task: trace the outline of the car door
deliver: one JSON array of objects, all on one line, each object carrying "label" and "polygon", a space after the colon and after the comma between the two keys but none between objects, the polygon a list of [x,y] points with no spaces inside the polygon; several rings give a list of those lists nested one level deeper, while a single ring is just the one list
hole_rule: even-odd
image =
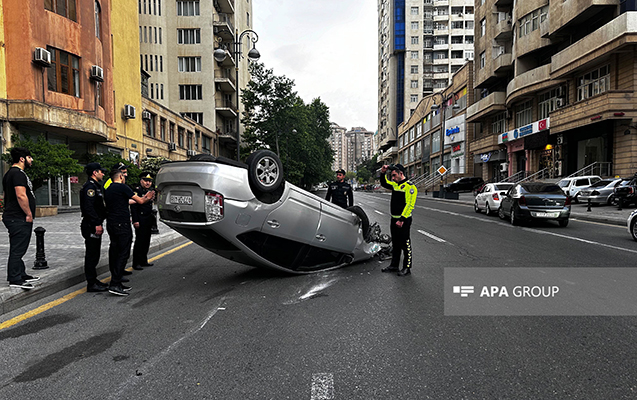
[{"label": "car door", "polygon": [[512,201],[512,194],[514,193],[515,187],[513,187],[507,191],[505,195],[504,194],[500,203],[500,207],[503,211],[505,216],[507,216],[510,214],[509,211],[511,207]]},{"label": "car door", "polygon": [[478,204],[479,209],[481,209],[481,210],[486,208],[486,203],[490,194],[492,188],[491,185],[486,185],[478,194],[476,197],[476,200]]},{"label": "car door", "polygon": [[589,178],[578,178],[580,179],[575,179],[572,184],[569,194],[572,196],[576,196],[582,188],[586,187],[590,185],[590,181]]},{"label": "car door", "polygon": [[351,212],[347,210],[330,203],[324,202],[321,206],[320,220],[315,234],[312,240],[312,245],[316,247],[348,254],[353,251],[359,238],[363,236],[359,234],[359,220],[357,216]]},{"label": "car door", "polygon": [[314,240],[319,222],[321,211],[321,206],[320,199],[308,196],[306,192],[295,187],[291,187],[288,199],[279,207],[271,212],[266,219],[262,227],[262,232],[268,234],[302,243],[309,244]]}]

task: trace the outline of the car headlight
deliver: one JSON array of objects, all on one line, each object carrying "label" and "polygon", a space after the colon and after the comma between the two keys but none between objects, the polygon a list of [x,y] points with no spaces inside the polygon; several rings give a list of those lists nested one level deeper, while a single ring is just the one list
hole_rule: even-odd
[{"label": "car headlight", "polygon": [[216,193],[207,191],[205,197],[205,212],[206,218],[208,222],[215,222],[223,219],[223,195]]}]

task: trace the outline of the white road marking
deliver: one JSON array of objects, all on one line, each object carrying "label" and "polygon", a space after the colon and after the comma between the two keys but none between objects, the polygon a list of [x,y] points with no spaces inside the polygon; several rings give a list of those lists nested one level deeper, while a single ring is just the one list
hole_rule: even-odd
[{"label": "white road marking", "polygon": [[311,397],[310,400],[329,400],[334,399],[334,387],[333,374],[329,373],[316,373],[312,375]]},{"label": "white road marking", "polygon": [[442,243],[446,243],[446,241],[445,240],[438,237],[434,235],[424,231],[420,230],[418,230],[418,232],[424,235],[437,241]]}]

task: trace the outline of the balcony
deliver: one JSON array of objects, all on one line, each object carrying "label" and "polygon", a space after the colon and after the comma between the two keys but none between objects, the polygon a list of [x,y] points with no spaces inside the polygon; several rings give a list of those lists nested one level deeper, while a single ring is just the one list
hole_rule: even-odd
[{"label": "balcony", "polygon": [[495,0],[494,5],[499,8],[504,7],[511,7],[513,4],[513,0]]},{"label": "balcony", "polygon": [[447,50],[449,47],[450,46],[446,43],[435,43],[433,47],[433,50]]},{"label": "balcony", "polygon": [[433,62],[434,65],[445,65],[449,63],[448,58],[443,58],[441,59],[434,59]]},{"label": "balcony", "polygon": [[449,14],[434,14],[433,19],[435,21],[445,21],[449,20]]},{"label": "balcony", "polygon": [[503,53],[496,57],[493,61],[493,69],[496,74],[505,74],[513,69],[513,59],[511,53]]},{"label": "balcony", "polygon": [[215,111],[220,115],[227,118],[237,118],[237,113],[238,111],[236,106],[232,100],[223,97],[216,94],[215,99]]},{"label": "balcony", "polygon": [[392,147],[391,147],[386,151],[381,154],[379,158],[382,160],[383,159],[387,159],[392,158],[392,156],[397,154],[398,152],[398,147],[394,146]]},{"label": "balcony", "polygon": [[217,91],[228,92],[236,92],[236,86],[235,77],[234,77],[231,69],[224,69],[222,70],[215,70],[214,73],[215,79],[215,83],[218,87]]},{"label": "balcony", "polygon": [[214,34],[220,37],[225,40],[234,41],[234,27],[233,23],[234,19],[234,14],[229,14],[221,13],[214,16],[213,22],[213,26]]},{"label": "balcony", "polygon": [[477,122],[482,118],[489,115],[501,112],[506,110],[506,92],[493,92],[486,97],[473,104],[467,108],[466,117],[466,122]]},{"label": "balcony", "polygon": [[498,22],[495,26],[495,32],[494,39],[497,41],[508,41],[512,39],[512,24],[511,19],[506,19]]},{"label": "balcony", "polygon": [[515,77],[507,86],[507,104],[509,104],[521,96],[530,95],[534,94],[537,91],[553,86],[559,82],[555,81],[551,81],[550,75],[551,65],[547,64],[525,72]]},{"label": "balcony", "polygon": [[584,24],[588,21],[594,19],[601,13],[606,11],[610,13],[616,9],[619,2],[618,0],[565,0],[562,2],[551,2],[549,12],[551,16],[550,21],[550,29],[551,35],[558,34],[558,35],[567,34],[577,29],[578,26]]},{"label": "balcony", "polygon": [[597,62],[602,58],[614,53],[621,51],[631,51],[632,47],[637,43],[637,13],[631,12],[622,14],[607,24],[578,41],[555,55],[551,59],[551,75],[552,79],[565,77],[583,66]]},{"label": "balcony", "polygon": [[438,72],[433,74],[433,79],[449,79],[449,73],[447,72]]},{"label": "balcony", "polygon": [[234,6],[234,0],[214,0],[214,6],[218,13],[227,13],[234,14],[235,11]]}]

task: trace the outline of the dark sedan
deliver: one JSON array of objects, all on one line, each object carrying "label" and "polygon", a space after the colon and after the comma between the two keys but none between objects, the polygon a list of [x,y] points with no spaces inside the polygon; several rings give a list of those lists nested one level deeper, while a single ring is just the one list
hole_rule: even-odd
[{"label": "dark sedan", "polygon": [[450,192],[472,191],[473,190],[480,187],[484,184],[484,180],[479,177],[463,177],[459,178],[453,182],[448,184],[444,186],[445,191]]},{"label": "dark sedan", "polygon": [[558,185],[550,183],[519,183],[509,190],[506,195],[502,198],[498,212],[499,218],[510,220],[511,224],[516,225],[523,221],[540,220],[556,220],[562,228],[568,225],[571,209],[571,202]]}]

